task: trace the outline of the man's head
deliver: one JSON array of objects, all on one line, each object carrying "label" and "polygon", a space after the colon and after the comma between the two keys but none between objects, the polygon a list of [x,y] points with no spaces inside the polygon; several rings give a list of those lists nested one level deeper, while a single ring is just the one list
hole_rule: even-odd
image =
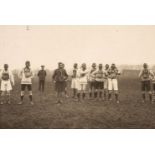
[{"label": "man's head", "polygon": [[111,66],[112,69],[115,69],[116,67],[117,66],[113,63]]},{"label": "man's head", "polygon": [[143,64],[144,69],[147,69],[148,68],[148,64],[146,63]]},{"label": "man's head", "polygon": [[65,68],[64,67],[64,64],[61,62],[58,63],[58,68],[61,69]]},{"label": "man's head", "polygon": [[73,66],[76,70],[78,68],[78,64],[76,63],[75,62]]},{"label": "man's head", "polygon": [[41,65],[41,69],[44,70],[45,66],[43,65]]},{"label": "man's head", "polygon": [[30,66],[30,61],[26,61],[25,64],[25,65],[28,69]]},{"label": "man's head", "polygon": [[107,63],[105,66],[105,69],[109,69],[109,65]]},{"label": "man's head", "polygon": [[100,65],[98,66],[100,70],[102,69],[103,65],[102,64],[98,64]]},{"label": "man's head", "polygon": [[8,66],[9,68],[8,64],[4,64],[4,69],[7,70],[8,70]]},{"label": "man's head", "polygon": [[96,63],[93,63],[92,66],[93,69],[96,69]]},{"label": "man's head", "polygon": [[86,69],[86,64],[84,63],[81,65],[82,69]]}]

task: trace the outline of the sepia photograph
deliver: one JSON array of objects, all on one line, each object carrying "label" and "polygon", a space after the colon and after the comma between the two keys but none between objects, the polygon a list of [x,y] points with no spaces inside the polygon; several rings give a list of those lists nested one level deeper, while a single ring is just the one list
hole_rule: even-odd
[{"label": "sepia photograph", "polygon": [[41,25],[1,25],[0,28],[0,117],[0,129],[155,129],[155,54],[155,26],[117,25]]}]

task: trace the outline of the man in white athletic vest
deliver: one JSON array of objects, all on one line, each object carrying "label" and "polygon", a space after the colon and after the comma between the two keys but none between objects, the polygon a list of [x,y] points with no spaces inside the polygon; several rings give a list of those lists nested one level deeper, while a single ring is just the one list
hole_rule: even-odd
[{"label": "man in white athletic vest", "polygon": [[29,93],[30,104],[34,105],[33,104],[32,97],[32,83],[33,73],[30,67],[30,61],[26,61],[25,66],[20,73],[19,76],[21,79],[21,102],[18,104],[22,104],[23,102],[23,100],[26,88],[28,89]]},{"label": "man in white athletic vest", "polygon": [[78,69],[78,65],[76,62],[73,66],[72,74],[71,78],[72,76],[71,87],[73,91],[73,98],[77,99],[75,98],[77,98],[77,94],[79,89],[80,84],[79,86],[79,78]]},{"label": "man in white athletic vest", "polygon": [[79,87],[78,98],[80,102],[80,97],[82,94],[82,98],[84,101],[86,94],[86,90],[88,82],[88,72],[87,67],[85,63],[84,62],[81,66],[81,69],[79,71],[79,82],[80,86]]},{"label": "man in white athletic vest", "polygon": [[5,101],[6,102],[10,104],[11,103],[10,100],[10,93],[12,89],[12,86],[14,86],[14,79],[13,75],[11,71],[9,71],[9,67],[8,64],[4,64],[4,69],[2,70],[0,74],[1,86],[1,93],[2,91],[1,96],[1,103],[2,105]]}]

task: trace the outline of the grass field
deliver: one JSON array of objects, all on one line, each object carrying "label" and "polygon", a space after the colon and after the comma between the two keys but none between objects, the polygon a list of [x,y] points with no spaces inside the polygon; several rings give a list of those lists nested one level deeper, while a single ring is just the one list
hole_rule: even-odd
[{"label": "grass field", "polygon": [[[29,105],[28,95],[24,100],[24,105],[18,105],[20,97],[20,84],[18,79],[16,79],[16,85],[12,94],[12,105],[5,104],[0,106],[0,128],[30,128],[45,129],[52,128],[50,129],[61,128],[78,128],[86,129],[90,128],[92,129],[115,128],[155,128],[155,104],[142,104],[141,101],[140,83],[137,77],[137,72],[131,71],[127,71],[119,78],[120,100],[120,104],[116,104],[113,100],[111,103],[107,102],[98,102],[86,100],[85,102],[81,104],[74,102],[71,98],[65,99],[65,101],[62,105],[58,105],[54,102],[56,102],[55,92],[53,90],[53,86],[50,80],[47,80],[46,84],[46,88],[45,95],[40,94],[37,89],[38,87],[36,79],[34,79],[33,87],[34,101],[34,105]],[[70,95],[72,90],[69,90]]]}]

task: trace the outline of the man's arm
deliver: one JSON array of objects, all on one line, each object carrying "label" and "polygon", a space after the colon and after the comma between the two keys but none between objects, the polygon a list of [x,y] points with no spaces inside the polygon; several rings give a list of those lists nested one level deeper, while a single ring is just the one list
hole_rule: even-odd
[{"label": "man's arm", "polygon": [[39,70],[37,76],[39,77],[40,76],[40,72]]},{"label": "man's arm", "polygon": [[34,76],[34,74],[32,70],[31,71],[31,78],[35,77]]},{"label": "man's arm", "polygon": [[22,76],[23,71],[20,71],[18,75],[18,76],[21,80]]},{"label": "man's arm", "polygon": [[65,71],[66,81],[68,79],[68,75],[66,70],[63,71]]},{"label": "man's arm", "polygon": [[15,83],[14,78],[14,74],[13,76],[12,72],[10,72],[10,79],[13,86],[14,86]]},{"label": "man's arm", "polygon": [[154,79],[154,75],[155,76],[152,70],[150,70],[150,73],[151,79]]},{"label": "man's arm", "polygon": [[139,76],[140,79],[142,75],[142,70],[141,70],[138,76]]},{"label": "man's arm", "polygon": [[55,81],[56,71],[55,69],[54,72],[52,76],[52,81]]}]

